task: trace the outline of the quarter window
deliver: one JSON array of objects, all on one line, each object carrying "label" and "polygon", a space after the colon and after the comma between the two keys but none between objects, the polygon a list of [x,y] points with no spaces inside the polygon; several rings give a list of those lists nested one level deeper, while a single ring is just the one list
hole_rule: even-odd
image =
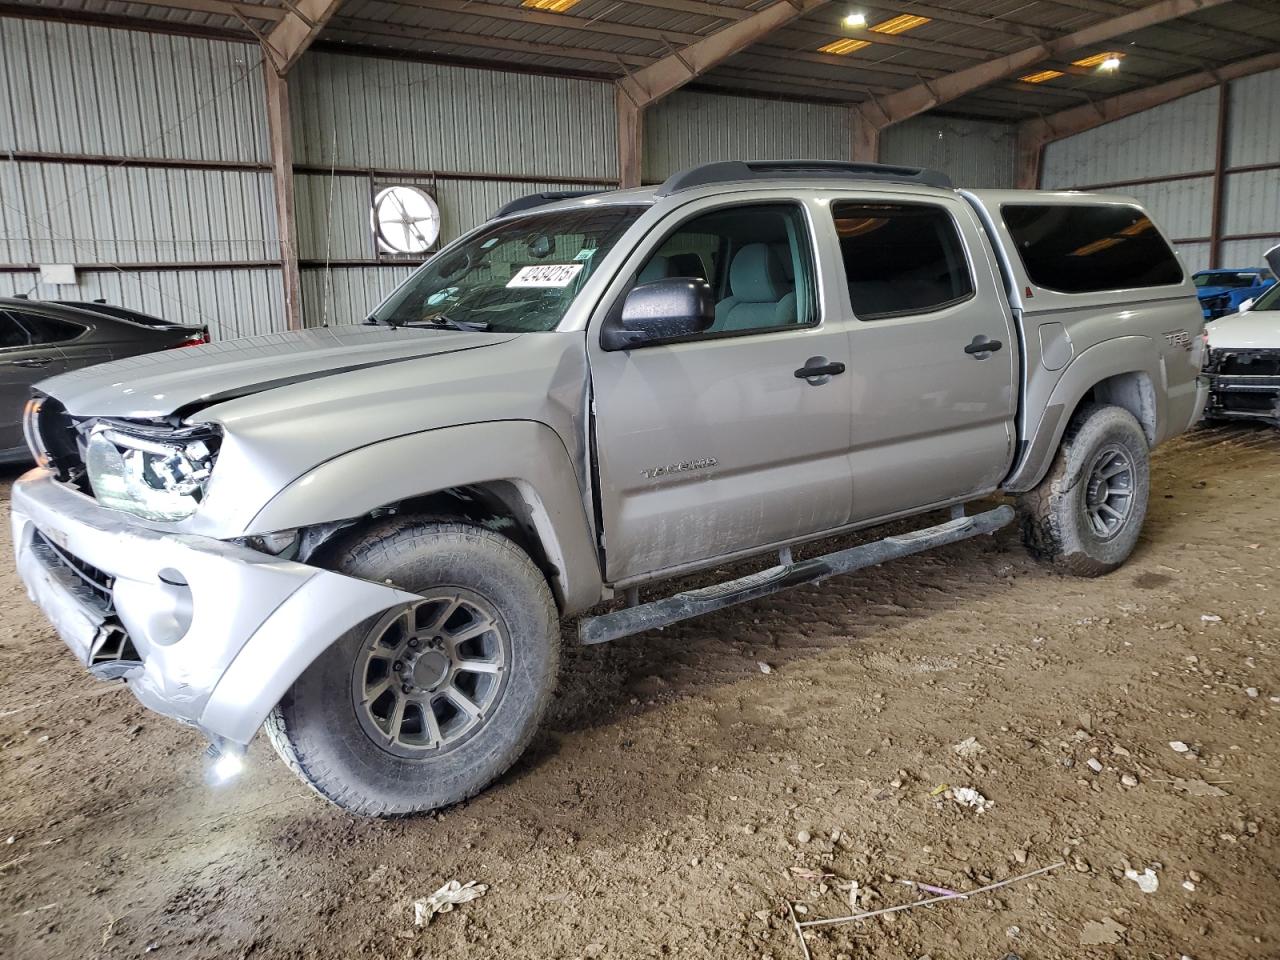
[{"label": "quarter window", "polygon": [[942,208],[927,204],[841,201],[832,206],[852,308],[859,320],[871,320],[900,315],[927,313],[972,297],[974,288],[964,249],[952,217]]},{"label": "quarter window", "polygon": [[810,245],[801,208],[790,204],[757,204],[718,209],[685,222],[669,235],[637,273],[637,285],[675,277],[698,277],[710,283],[717,301],[714,321],[709,333],[746,333],[789,328],[818,322]]},{"label": "quarter window", "polygon": [[1002,206],[1001,213],[1031,281],[1044,288],[1064,293],[1083,293],[1178,284],[1183,280],[1182,266],[1151,220],[1137,207],[1124,204],[1014,204]]}]

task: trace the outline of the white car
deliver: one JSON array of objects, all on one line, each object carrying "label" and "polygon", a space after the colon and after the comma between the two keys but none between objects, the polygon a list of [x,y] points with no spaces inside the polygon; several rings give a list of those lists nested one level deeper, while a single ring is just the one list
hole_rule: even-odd
[{"label": "white car", "polygon": [[[1250,419],[1268,421],[1280,427],[1280,283],[1273,285],[1256,299],[1243,304],[1238,312],[1210,321],[1206,327],[1209,351],[1205,372],[1210,376],[1211,391],[1206,417],[1210,419]],[[1280,272],[1280,244],[1265,254],[1273,270]]]}]

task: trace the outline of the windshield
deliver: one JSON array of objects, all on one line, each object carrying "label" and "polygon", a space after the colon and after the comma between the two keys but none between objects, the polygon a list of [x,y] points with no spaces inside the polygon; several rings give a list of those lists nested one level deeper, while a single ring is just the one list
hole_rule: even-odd
[{"label": "windshield", "polygon": [[604,257],[645,207],[613,205],[531,215],[495,223],[474,233],[469,239],[432,259],[369,317],[369,321],[397,325],[435,325],[502,332],[540,332],[555,329],[581,288]]},{"label": "windshield", "polygon": [[1253,274],[1230,272],[1204,272],[1193,275],[1193,281],[1196,287],[1211,287],[1240,288],[1252,286],[1258,282],[1257,275]]},{"label": "windshield", "polygon": [[1280,310],[1280,283],[1276,283],[1271,286],[1254,301],[1251,311],[1274,310]]}]

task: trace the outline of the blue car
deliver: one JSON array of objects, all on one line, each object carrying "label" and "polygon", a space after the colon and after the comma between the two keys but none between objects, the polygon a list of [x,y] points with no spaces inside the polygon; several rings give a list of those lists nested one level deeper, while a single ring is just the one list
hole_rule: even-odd
[{"label": "blue car", "polygon": [[1266,267],[1228,269],[1223,268],[1200,271],[1194,274],[1193,279],[1205,319],[1210,320],[1231,313],[1237,312],[1241,304],[1258,296],[1276,282],[1276,275]]}]

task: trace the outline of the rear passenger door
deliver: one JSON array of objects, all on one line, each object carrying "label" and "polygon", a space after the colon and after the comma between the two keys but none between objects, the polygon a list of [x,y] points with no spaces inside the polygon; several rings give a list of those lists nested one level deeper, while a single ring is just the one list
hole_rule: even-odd
[{"label": "rear passenger door", "polygon": [[943,196],[908,199],[889,193],[833,197],[825,226],[833,232],[844,273],[839,307],[850,320],[852,427],[853,520],[869,520],[988,493],[996,488],[1013,461],[1020,352],[1005,294],[985,249],[986,242],[976,218],[962,199]]}]

